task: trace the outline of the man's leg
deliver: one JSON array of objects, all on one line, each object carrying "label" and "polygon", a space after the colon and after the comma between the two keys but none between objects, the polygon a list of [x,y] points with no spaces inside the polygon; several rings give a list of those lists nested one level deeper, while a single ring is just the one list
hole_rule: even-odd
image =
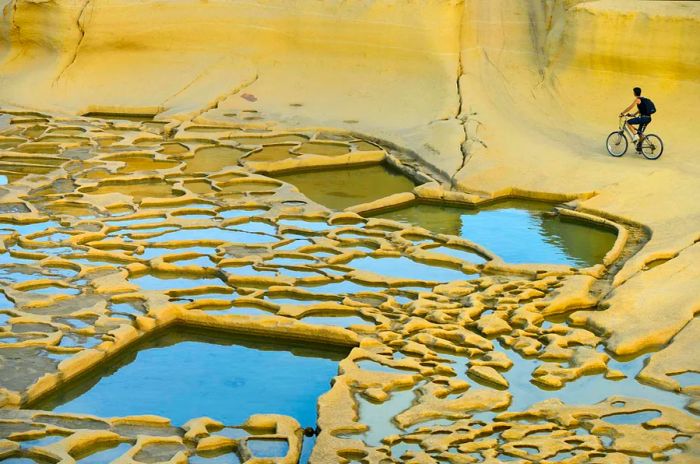
[{"label": "man's leg", "polygon": [[639,124],[639,127],[637,132],[639,136],[639,137],[636,148],[638,152],[642,152],[642,143],[645,137],[644,132],[649,122],[644,118],[645,120]]},{"label": "man's leg", "polygon": [[634,126],[635,125],[641,125],[642,121],[640,117],[635,117],[628,120],[627,119],[627,123],[628,127],[633,135],[636,135],[638,131],[637,130]]},{"label": "man's leg", "polygon": [[642,143],[644,136],[643,132],[645,124],[644,123],[640,123],[637,130],[638,138],[636,146],[636,151],[641,153],[642,149]]},{"label": "man's leg", "polygon": [[644,132],[649,123],[645,121],[639,125],[638,132],[639,136],[641,141],[645,136],[644,137]]}]

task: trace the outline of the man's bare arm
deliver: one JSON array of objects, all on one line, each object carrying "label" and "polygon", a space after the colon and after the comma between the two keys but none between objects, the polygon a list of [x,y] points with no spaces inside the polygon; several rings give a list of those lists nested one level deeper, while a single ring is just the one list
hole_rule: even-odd
[{"label": "man's bare arm", "polygon": [[[640,101],[638,98],[634,98],[636,99],[624,110],[620,114],[620,116],[622,116],[627,113],[634,107],[641,102]],[[638,114],[638,110],[635,114],[636,115]]]}]

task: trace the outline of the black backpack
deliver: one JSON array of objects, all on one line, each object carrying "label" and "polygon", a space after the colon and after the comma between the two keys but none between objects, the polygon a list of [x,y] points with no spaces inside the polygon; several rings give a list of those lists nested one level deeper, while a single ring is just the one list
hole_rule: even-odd
[{"label": "black backpack", "polygon": [[645,110],[644,115],[651,115],[655,113],[656,112],[656,108],[653,102],[649,99],[645,97],[640,97],[641,102],[643,107]]}]

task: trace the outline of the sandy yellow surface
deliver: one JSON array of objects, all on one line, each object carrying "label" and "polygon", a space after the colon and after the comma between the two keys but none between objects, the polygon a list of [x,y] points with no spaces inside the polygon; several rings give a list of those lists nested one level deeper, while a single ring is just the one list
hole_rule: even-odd
[{"label": "sandy yellow surface", "polygon": [[[5,109],[32,110],[68,117],[93,112],[156,115],[182,143],[193,137],[184,130],[189,124],[226,127],[215,138],[230,136],[232,126],[256,132],[329,129],[379,140],[415,158],[448,189],[462,191],[471,202],[511,194],[568,201],[579,211],[644,227],[651,239],[621,266],[602,295],[596,295],[597,306],[573,314],[570,319],[596,334],[611,352],[625,356],[665,347],[653,356],[641,377],[670,390],[679,388],[671,375],[698,370],[686,348],[697,330],[694,317],[700,307],[698,244],[700,237],[700,156],[693,117],[700,103],[700,3],[691,1],[459,0],[322,2],[310,0],[207,1],[75,0],[3,0],[0,30],[0,102]],[[650,162],[630,152],[624,158],[612,158],[605,152],[604,137],[617,127],[617,114],[630,103],[634,86],[641,86],[659,109],[649,130],[662,136],[667,147],[662,158]],[[98,181],[83,185],[97,208],[130,203],[185,190],[146,191],[141,199],[120,198],[120,186]],[[599,356],[582,349],[566,354],[573,363],[564,372],[547,365],[539,372],[541,382],[555,384],[584,369],[601,369]],[[446,402],[433,391],[426,391],[425,400],[411,410],[449,411],[461,404],[478,404],[470,393]],[[549,403],[536,412],[561,425],[574,413]],[[119,143],[144,147],[149,137],[159,144],[165,140],[136,128]],[[256,166],[271,171],[315,164],[309,157]],[[376,381],[365,386],[366,396],[379,399],[390,383]],[[31,156],[32,169],[51,171],[53,156]],[[235,195],[248,188],[228,179],[219,185]],[[617,429],[608,434],[646,441],[636,432]],[[510,341],[527,352],[531,337],[522,335]],[[88,138],[114,141],[114,135],[96,129]],[[359,163],[384,156],[371,151],[355,158]],[[13,191],[3,202],[21,202],[22,193]],[[167,160],[168,156],[147,155],[144,164]],[[589,287],[577,286],[578,301],[585,301]],[[490,369],[476,368],[474,372],[499,380]],[[114,282],[96,281],[96,288],[113,288]],[[336,416],[339,429],[352,411]],[[328,395],[343,401],[339,386]],[[424,335],[420,345],[440,342]],[[279,184],[257,181],[274,191]]]}]

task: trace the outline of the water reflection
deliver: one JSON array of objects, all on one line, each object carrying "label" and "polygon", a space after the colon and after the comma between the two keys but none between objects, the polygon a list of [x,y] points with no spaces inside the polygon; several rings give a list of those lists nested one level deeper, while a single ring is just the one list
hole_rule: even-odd
[{"label": "water reflection", "polygon": [[434,232],[464,237],[494,252],[507,262],[514,263],[541,263],[562,264],[583,267],[601,263],[604,256],[612,248],[617,235],[610,231],[578,222],[572,222],[545,214],[552,210],[552,205],[540,202],[520,200],[510,200],[477,209],[433,204],[417,204],[401,209],[378,214],[375,216],[418,225]]},{"label": "water reflection", "polygon": [[382,165],[336,170],[315,171],[280,175],[274,176],[279,180],[293,184],[305,195],[314,201],[331,209],[341,210],[351,206],[373,201],[400,192],[412,191],[414,185],[412,181],[403,175]]}]

